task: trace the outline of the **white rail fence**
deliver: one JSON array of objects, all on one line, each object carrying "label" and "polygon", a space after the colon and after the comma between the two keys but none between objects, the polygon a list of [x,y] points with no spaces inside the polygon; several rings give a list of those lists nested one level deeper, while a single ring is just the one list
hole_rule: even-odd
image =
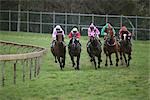
[{"label": "white rail fence", "polygon": [[66,34],[70,31],[73,26],[77,26],[81,32],[82,35],[85,35],[87,31],[88,30],[86,30],[90,23],[92,22],[100,29],[108,22],[112,24],[118,33],[119,30],[122,25],[126,25],[129,30],[134,33],[136,41],[138,39],[150,39],[150,17],[133,16],[113,15],[102,15],[88,14],[66,13],[46,12],[42,12],[22,11],[18,11],[4,10],[0,10],[0,30],[15,31],[31,32],[44,33],[52,33],[52,30],[54,26],[58,24],[62,26],[64,29]]},{"label": "white rail fence", "polygon": [[[31,76],[33,76],[35,77],[39,75],[40,71],[42,57],[47,51],[47,49],[45,48],[32,45],[21,44],[12,42],[5,41],[1,41],[0,39],[0,74],[1,78],[0,85],[4,86],[5,84],[5,80],[8,80],[8,75],[14,76],[13,77],[13,83],[16,84],[17,77],[20,77],[20,75],[16,73],[22,73],[22,77],[23,83],[28,75],[30,80],[34,77]],[[29,75],[26,74],[30,73],[29,74]]]}]

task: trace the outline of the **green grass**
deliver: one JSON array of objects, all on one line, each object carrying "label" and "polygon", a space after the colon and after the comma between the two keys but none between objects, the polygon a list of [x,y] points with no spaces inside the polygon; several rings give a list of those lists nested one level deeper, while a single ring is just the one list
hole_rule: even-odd
[{"label": "green grass", "polygon": [[[150,41],[133,41],[133,50],[131,63],[129,68],[122,66],[117,67],[113,66],[104,67],[105,61],[105,56],[102,52],[102,61],[101,68],[97,70],[94,69],[94,65],[89,62],[89,58],[86,51],[86,43],[88,38],[85,36],[81,38],[82,49],[81,58],[80,71],[75,71],[71,66],[71,61],[67,51],[66,60],[66,65],[64,71],[60,71],[59,65],[54,63],[54,59],[49,49],[49,45],[51,40],[51,34],[43,34],[27,33],[19,32],[21,33],[13,32],[6,32],[0,31],[0,40],[4,40],[21,43],[27,44],[31,44],[41,46],[48,48],[47,54],[43,57],[43,61],[40,74],[37,78],[29,79],[28,75],[29,71],[26,72],[26,81],[22,82],[21,66],[17,65],[17,76],[16,85],[13,84],[13,74],[12,70],[13,70],[12,66],[8,63],[5,69],[6,71],[6,83],[5,87],[0,87],[0,100],[150,100],[149,94],[150,78],[149,72],[150,60],[149,51],[150,53]],[[68,43],[69,39],[64,40]],[[28,70],[28,68],[25,69]],[[1,79],[1,73],[0,74]],[[1,68],[0,71],[1,72]]]}]

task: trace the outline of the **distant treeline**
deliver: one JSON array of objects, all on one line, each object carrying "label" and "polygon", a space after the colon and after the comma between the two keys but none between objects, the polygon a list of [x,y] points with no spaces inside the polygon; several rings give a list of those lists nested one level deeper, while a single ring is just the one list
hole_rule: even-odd
[{"label": "distant treeline", "polygon": [[41,11],[54,12],[52,11],[59,12],[84,13],[102,14],[106,14],[129,15],[147,16],[150,16],[150,10],[149,12],[150,7],[149,3],[150,4],[149,0],[0,0],[0,9],[7,10],[18,10],[18,4],[22,5],[21,6],[21,10],[37,11]]}]

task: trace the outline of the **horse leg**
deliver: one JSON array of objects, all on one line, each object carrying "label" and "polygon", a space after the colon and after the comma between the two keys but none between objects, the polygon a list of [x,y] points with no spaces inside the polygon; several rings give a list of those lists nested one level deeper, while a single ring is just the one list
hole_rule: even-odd
[{"label": "horse leg", "polygon": [[101,56],[102,55],[98,56],[98,68],[100,68]]},{"label": "horse leg", "polygon": [[55,55],[55,63],[57,63],[57,59]]},{"label": "horse leg", "polygon": [[62,60],[63,64],[62,66],[64,69],[65,63],[65,55]]},{"label": "horse leg", "polygon": [[127,67],[127,61],[125,53],[123,53],[124,59]]},{"label": "horse leg", "polygon": [[110,65],[113,65],[111,58],[111,54],[109,54]]},{"label": "horse leg", "polygon": [[118,66],[119,59],[118,54],[117,50],[115,54],[116,54],[116,66]]},{"label": "horse leg", "polygon": [[120,54],[121,65],[123,65],[122,53],[121,51]]},{"label": "horse leg", "polygon": [[106,61],[105,66],[108,66],[107,62],[108,56],[106,53]]},{"label": "horse leg", "polygon": [[79,66],[80,58],[80,53],[77,57],[77,70],[79,70]]},{"label": "horse leg", "polygon": [[131,53],[129,53],[128,56],[128,61],[127,68],[130,64],[131,56]]},{"label": "horse leg", "polygon": [[92,57],[92,53],[89,47],[87,47],[87,51],[91,59],[90,60],[91,63],[93,61]]},{"label": "horse leg", "polygon": [[70,55],[72,63],[72,67],[76,66],[75,65],[74,58],[75,57],[71,56]]},{"label": "horse leg", "polygon": [[60,65],[61,71],[63,67],[62,66],[61,57],[57,57],[58,61]]},{"label": "horse leg", "polygon": [[96,71],[97,70],[95,57],[92,58],[95,66]]}]

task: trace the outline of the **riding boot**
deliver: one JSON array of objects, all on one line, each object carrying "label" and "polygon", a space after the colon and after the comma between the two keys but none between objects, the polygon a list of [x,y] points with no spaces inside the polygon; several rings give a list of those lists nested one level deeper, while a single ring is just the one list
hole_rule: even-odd
[{"label": "riding boot", "polygon": [[71,45],[71,40],[70,40],[68,45],[68,49],[70,49]]},{"label": "riding boot", "polygon": [[105,47],[107,43],[107,40],[105,40],[104,43]]},{"label": "riding boot", "polygon": [[51,48],[54,48],[55,44],[56,41],[54,39],[51,44]]},{"label": "riding boot", "polygon": [[63,40],[63,44],[66,48],[66,44]]},{"label": "riding boot", "polygon": [[87,48],[89,48],[90,44],[91,44],[89,40],[87,43]]},{"label": "riding boot", "polygon": [[81,47],[81,42],[80,44],[79,40],[76,40],[76,41],[78,45],[78,42]]},{"label": "riding boot", "polygon": [[102,44],[100,40],[99,39],[100,47]]}]

